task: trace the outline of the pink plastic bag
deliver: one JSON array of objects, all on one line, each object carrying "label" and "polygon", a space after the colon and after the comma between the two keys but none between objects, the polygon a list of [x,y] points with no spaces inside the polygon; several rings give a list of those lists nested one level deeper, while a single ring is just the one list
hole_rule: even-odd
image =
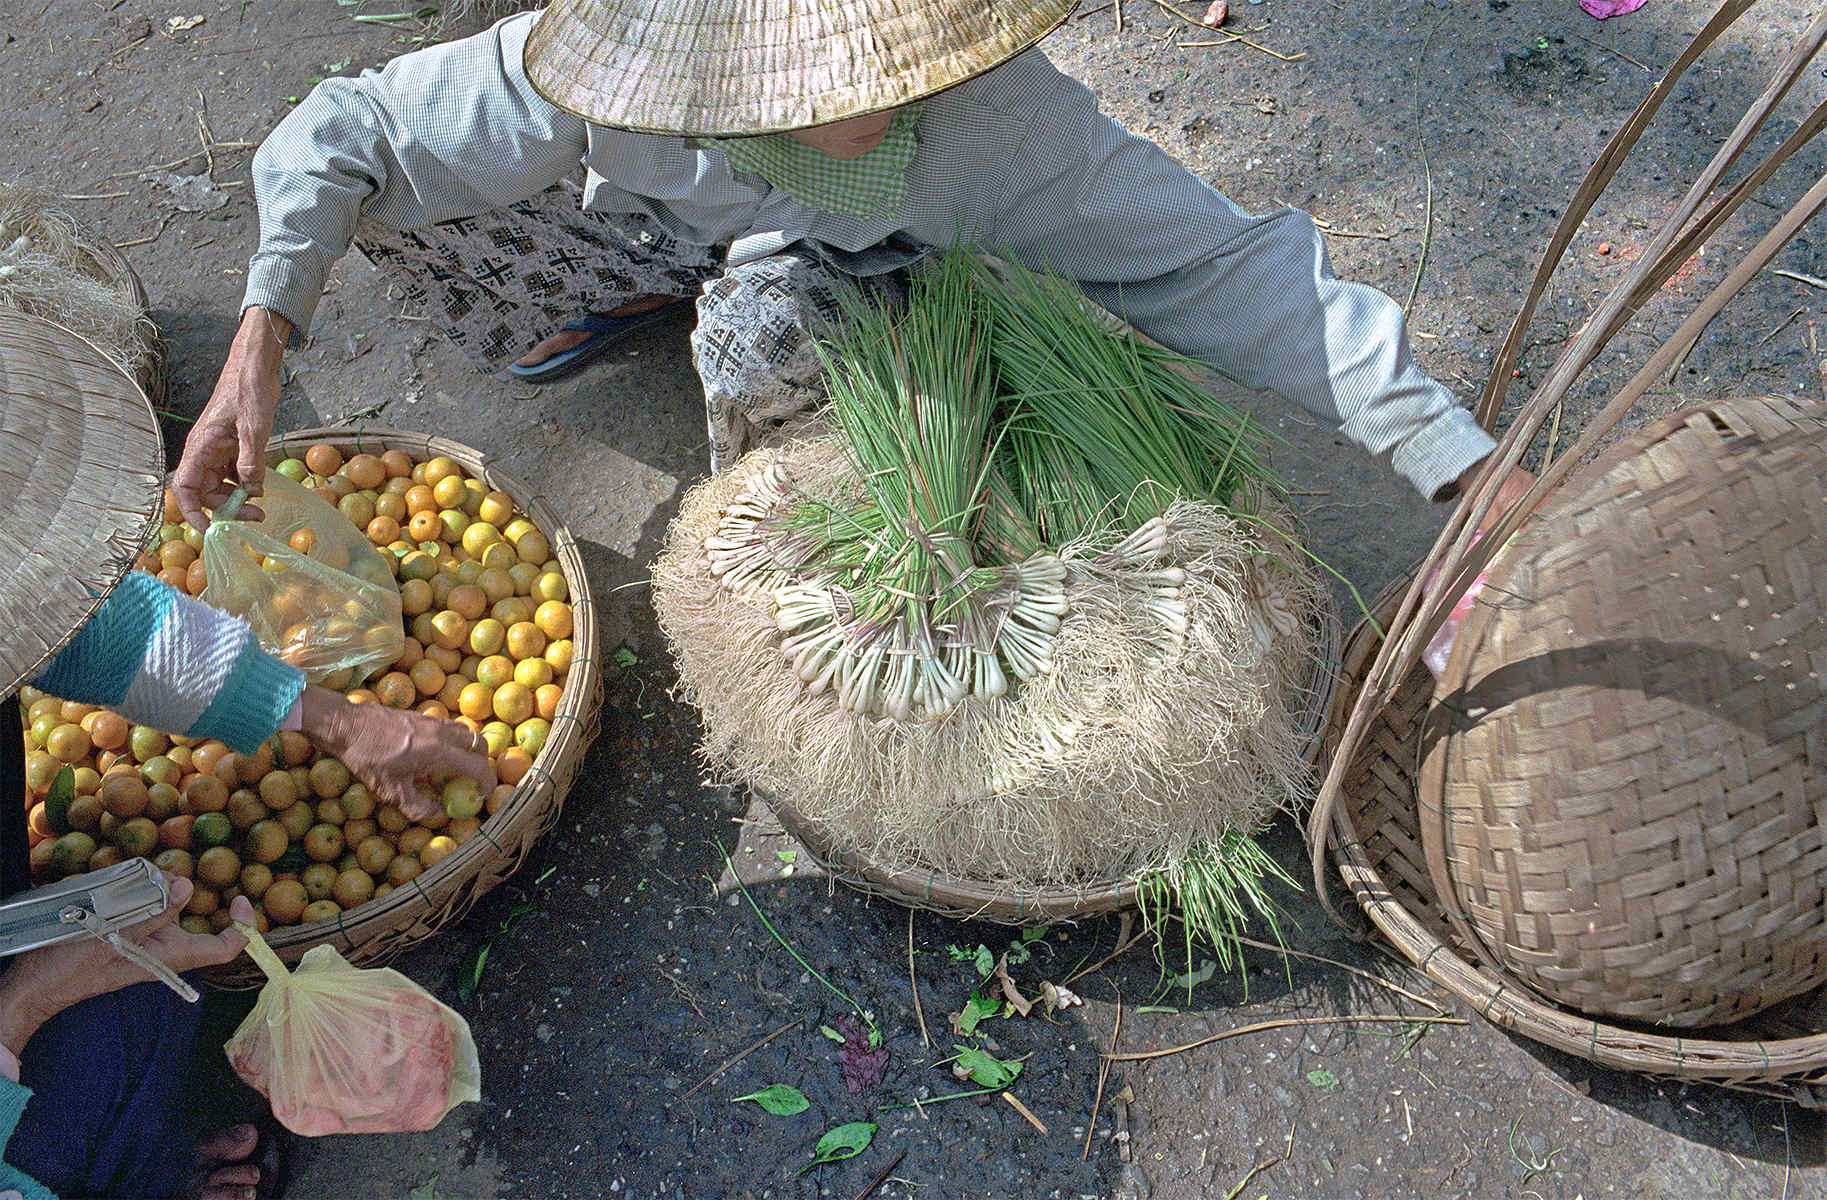
[{"label": "pink plastic bag", "polygon": [[268,976],[254,1008],[224,1048],[237,1076],[267,1096],[277,1120],[299,1135],[406,1132],[432,1129],[456,1104],[480,1098],[478,1058],[466,1020],[396,970],[353,968],[332,946],[318,945],[307,951],[295,971],[289,971],[256,931],[240,927],[249,937],[248,952]]}]

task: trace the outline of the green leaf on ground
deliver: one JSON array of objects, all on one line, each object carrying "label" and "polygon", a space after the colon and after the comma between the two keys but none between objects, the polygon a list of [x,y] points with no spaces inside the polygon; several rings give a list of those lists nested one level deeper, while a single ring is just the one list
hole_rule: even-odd
[{"label": "green leaf on ground", "polygon": [[1217,965],[1212,959],[1204,959],[1198,969],[1177,975],[1172,980],[1173,987],[1189,990],[1208,981],[1213,977]]},{"label": "green leaf on ground", "polygon": [[999,998],[987,997],[980,992],[973,992],[959,1016],[958,1028],[961,1035],[966,1036],[973,1034],[982,1020],[992,1017],[999,1011],[1001,1003]]},{"label": "green leaf on ground", "polygon": [[784,865],[791,866],[795,864],[797,859],[798,853],[798,849],[780,849],[775,851],[777,859]]},{"label": "green leaf on ground", "polygon": [[995,957],[987,947],[981,944],[977,947],[974,957],[974,963],[980,978],[988,978],[995,970]]},{"label": "green leaf on ground", "polygon": [[1326,1092],[1332,1092],[1338,1090],[1340,1084],[1336,1075],[1328,1069],[1320,1068],[1306,1072],[1306,1079],[1315,1087]]},{"label": "green leaf on ground", "polygon": [[1019,1061],[1003,1060],[981,1049],[954,1046],[958,1052],[953,1073],[983,1087],[998,1088],[1006,1086],[1019,1076],[1023,1065]]},{"label": "green leaf on ground", "polygon": [[634,667],[640,662],[639,657],[625,646],[621,646],[614,652],[613,657],[618,666],[627,669]]},{"label": "green leaf on ground", "polygon": [[409,1189],[408,1200],[435,1200],[436,1195],[435,1188],[438,1177],[435,1173],[428,1181],[421,1185]]},{"label": "green leaf on ground", "polygon": [[820,1024],[819,1028],[819,1032],[828,1039],[841,1044],[846,1043],[848,1039],[829,1025]]},{"label": "green leaf on ground", "polygon": [[731,1103],[753,1101],[773,1115],[790,1116],[805,1111],[810,1105],[809,1099],[794,1086],[783,1084],[774,1084],[759,1091],[733,1099]]},{"label": "green leaf on ground", "polygon": [[852,1122],[832,1128],[820,1139],[815,1148],[815,1157],[811,1165],[838,1161],[856,1156],[871,1144],[878,1127],[874,1122]]}]

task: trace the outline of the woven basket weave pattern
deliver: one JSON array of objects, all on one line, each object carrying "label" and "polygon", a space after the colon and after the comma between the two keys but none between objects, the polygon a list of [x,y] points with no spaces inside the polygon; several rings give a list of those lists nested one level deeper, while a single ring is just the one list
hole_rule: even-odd
[{"label": "woven basket weave pattern", "polygon": [[[466,914],[470,906],[519,868],[536,841],[557,823],[565,796],[596,733],[602,696],[602,679],[594,608],[577,543],[555,513],[526,484],[492,465],[490,457],[459,443],[427,434],[368,428],[328,428],[293,432],[268,444],[269,465],[321,441],[346,455],[402,450],[418,461],[440,455],[452,458],[468,473],[507,495],[549,538],[567,581],[574,618],[574,651],[548,741],[506,804],[487,819],[476,834],[407,885],[325,921],[279,928],[267,936],[268,944],[286,963],[296,962],[312,945],[333,944],[352,964],[377,963],[417,943]],[[246,956],[206,974],[211,983],[222,987],[255,986],[265,978]]]},{"label": "woven basket weave pattern", "polygon": [[1827,804],[1827,759],[1819,739],[1827,716],[1820,597],[1827,592],[1827,411],[1789,400],[1729,400],[1673,416],[1594,464],[1493,563],[1488,586],[1497,599],[1469,618],[1440,690],[1443,736],[1430,742],[1421,784],[1425,834],[1444,837],[1445,871],[1477,939],[1503,967],[1547,996],[1581,1010],[1687,1027],[1730,1021],[1827,980],[1827,847],[1817,809]]},{"label": "woven basket weave pattern", "polygon": [[[1417,667],[1379,710],[1358,752],[1347,763],[1341,802],[1332,815],[1332,858],[1348,891],[1376,927],[1408,962],[1464,1001],[1470,1010],[1499,1026],[1600,1066],[1705,1082],[1827,1108],[1827,1033],[1827,989],[1817,989],[1738,1023],[1692,1036],[1674,1036],[1618,1021],[1591,1018],[1549,1003],[1482,963],[1480,954],[1452,929],[1425,860],[1417,801],[1417,760],[1435,683],[1425,669]],[[1378,631],[1366,621],[1346,641],[1341,679],[1331,704],[1321,752],[1332,754],[1379,646]],[[1387,625],[1407,580],[1402,580],[1374,605],[1378,621]]]}]

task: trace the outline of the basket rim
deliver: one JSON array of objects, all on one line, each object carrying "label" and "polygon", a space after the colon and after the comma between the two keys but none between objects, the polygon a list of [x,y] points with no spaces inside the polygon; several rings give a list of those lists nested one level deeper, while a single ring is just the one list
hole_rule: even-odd
[{"label": "basket rim", "polygon": [[[448,455],[496,489],[507,493],[548,538],[565,577],[574,615],[574,653],[547,742],[509,799],[485,819],[474,835],[408,883],[329,919],[274,928],[265,936],[269,946],[290,962],[314,945],[331,944],[344,953],[358,953],[371,942],[405,930],[405,936],[376,955],[382,958],[432,934],[500,880],[485,881],[485,869],[499,860],[512,863],[505,875],[517,867],[536,839],[556,819],[576,766],[593,740],[602,691],[594,603],[574,535],[532,487],[496,465],[497,456],[439,435],[370,425],[303,428],[270,437],[264,452],[271,466],[293,448],[318,443],[369,453],[399,448],[425,458]],[[211,983],[226,986],[259,982],[262,977],[242,956],[206,975]],[[430,913],[435,919],[420,931],[410,927]],[[458,897],[464,887],[472,890],[467,898]]]},{"label": "basket rim", "polygon": [[[1514,980],[1507,980],[1467,959],[1457,948],[1441,940],[1399,897],[1363,848],[1374,831],[1359,829],[1353,819],[1356,806],[1343,801],[1332,812],[1331,857],[1355,903],[1409,963],[1500,1027],[1604,1067],[1733,1085],[1794,1081],[1827,1068],[1827,1032],[1780,1038],[1730,1038],[1665,1035],[1599,1019],[1550,1003]],[[1381,641],[1379,630],[1367,619],[1359,623],[1345,640],[1339,684],[1333,694],[1324,737],[1324,752],[1330,756]],[[1400,602],[1411,576],[1405,571],[1371,606],[1381,620]],[[1737,1024],[1755,1023],[1755,1015]]]},{"label": "basket rim", "polygon": [[[766,803],[784,827],[830,875],[854,889],[908,906],[930,910],[961,919],[1020,925],[1040,918],[1067,922],[1135,907],[1139,903],[1142,875],[1135,874],[1082,885],[1019,889],[928,869],[889,869],[823,836],[787,802],[760,787],[747,785],[749,791]],[[1342,636],[1342,624],[1328,596],[1320,611],[1320,639],[1314,653],[1308,705],[1302,715],[1307,761],[1316,763],[1325,735],[1339,676],[1334,667]]]}]

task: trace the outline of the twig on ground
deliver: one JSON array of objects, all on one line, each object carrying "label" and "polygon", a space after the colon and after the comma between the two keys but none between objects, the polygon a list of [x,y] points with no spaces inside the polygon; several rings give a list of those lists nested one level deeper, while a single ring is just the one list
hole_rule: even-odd
[{"label": "twig on ground", "polygon": [[119,192],[79,194],[60,194],[59,199],[72,201],[81,200],[107,200],[127,197],[130,193],[123,191]]},{"label": "twig on ground", "polygon": [[1417,145],[1422,159],[1426,189],[1425,200],[1423,240],[1408,298],[1403,307],[1404,316],[1410,315],[1418,294],[1431,244],[1433,213],[1433,189],[1430,158],[1426,145],[1421,92],[1421,85],[1428,49],[1434,36],[1446,21],[1448,15],[1444,14],[1430,30],[1422,44],[1417,63],[1414,89]]},{"label": "twig on ground", "polygon": [[664,969],[656,965],[654,970],[671,985],[681,998],[685,1000],[701,1019],[708,1020],[707,1016],[699,1004],[693,992],[679,980]]},{"label": "twig on ground", "polygon": [[1653,72],[1654,68],[1630,55],[1613,47],[1575,33],[1572,35],[1580,41],[1614,55],[1644,70]]},{"label": "twig on ground", "polygon": [[1115,1054],[1122,1026],[1123,1006],[1120,990],[1117,994],[1116,1020],[1111,1040],[1109,1053],[1105,1055],[1100,1070],[1096,1093],[1081,1155],[1081,1163],[1088,1160],[1089,1149],[1092,1142],[1100,1112],[1103,1095],[1111,1063],[1111,1055]]},{"label": "twig on ground", "polygon": [[157,241],[163,234],[174,218],[175,214],[169,213],[164,216],[155,232],[145,237],[112,244],[117,249],[124,249],[146,244]]},{"label": "twig on ground", "polygon": [[1295,1129],[1292,1124],[1289,1130],[1286,1147],[1281,1155],[1256,1163],[1250,1170],[1226,1195],[1224,1200],[1236,1200],[1244,1189],[1255,1176],[1268,1168],[1285,1161],[1291,1157]]},{"label": "twig on ground", "polygon": [[1299,1018],[1286,1018],[1260,1022],[1223,1031],[1187,1044],[1150,1051],[1141,1051],[1106,1055],[1112,1062],[1142,1061],[1171,1056],[1231,1038],[1280,1028],[1313,1026],[1346,1023],[1373,1023],[1444,1024],[1467,1025],[1468,1019],[1448,1016],[1417,1017],[1404,1015],[1364,1014]]},{"label": "twig on ground", "polygon": [[1048,1133],[1048,1128],[1027,1106],[1011,1093],[1007,1091],[1002,1091],[1002,1098],[1043,1135]]},{"label": "twig on ground", "polygon": [[1133,924],[1133,915],[1125,911],[1122,915],[1122,924],[1119,929],[1118,945],[1111,953],[1090,966],[1076,972],[1062,982],[1060,986],[1069,986],[1078,979],[1099,969],[1128,950],[1149,933],[1146,928],[1130,936],[1129,932]]},{"label": "twig on ground", "polygon": [[908,915],[908,969],[915,1013],[917,1018],[924,1046],[929,1049],[931,1045],[930,1038],[925,1020],[914,966],[913,933],[914,912],[909,908]]},{"label": "twig on ground", "polygon": [[1768,344],[1790,324],[1805,312],[1805,308],[1797,308],[1758,342],[1760,346]]},{"label": "twig on ground", "polygon": [[1220,40],[1197,42],[1176,42],[1176,48],[1197,48],[1240,43],[1266,55],[1284,62],[1293,62],[1307,57],[1304,51],[1290,56],[1278,52],[1238,34],[1211,27],[1201,20],[1179,10],[1164,0],[1154,0],[1163,10],[1197,28],[1217,34]]},{"label": "twig on ground", "polygon": [[1446,1011],[1441,1004],[1421,996],[1375,974],[1334,959],[1288,948],[1238,935],[1233,940],[1247,946],[1337,967],[1412,1000],[1437,1012]]},{"label": "twig on ground", "polygon": [[725,1061],[681,1096],[681,1100],[687,1099],[717,1079],[724,1073],[786,1032],[803,1023],[806,1018],[802,1015],[793,1019],[757,1041],[738,1054]]},{"label": "twig on ground", "polygon": [[196,91],[198,106],[195,115],[199,140],[206,162],[205,179],[214,184],[215,159],[214,154],[214,138],[207,122],[206,113],[206,102],[202,89]]},{"label": "twig on ground", "polygon": [[1557,456],[1564,402],[1564,397],[1562,401],[1557,401],[1552,420],[1552,424],[1544,455],[1541,471],[1545,472],[1551,467],[1554,460]]},{"label": "twig on ground", "polygon": [[1384,232],[1363,231],[1338,228],[1320,219],[1315,218],[1315,223],[1323,235],[1344,238],[1373,239],[1387,241],[1393,240],[1394,235]]},{"label": "twig on ground", "polygon": [[1816,288],[1827,289],[1827,280],[1816,276],[1784,269],[1771,268],[1773,274],[1798,281]]},{"label": "twig on ground", "polygon": [[110,65],[115,58],[150,39],[152,35],[149,33],[124,45],[106,57],[101,64],[104,67]]},{"label": "twig on ground", "polygon": [[853,1200],[866,1200],[871,1195],[884,1183],[903,1160],[907,1153],[907,1148],[903,1147],[895,1157],[869,1184],[856,1194]]},{"label": "twig on ground", "polygon": [[1114,0],[1115,18],[1115,30],[1118,34],[1122,32],[1124,22],[1122,5],[1121,0]]}]

